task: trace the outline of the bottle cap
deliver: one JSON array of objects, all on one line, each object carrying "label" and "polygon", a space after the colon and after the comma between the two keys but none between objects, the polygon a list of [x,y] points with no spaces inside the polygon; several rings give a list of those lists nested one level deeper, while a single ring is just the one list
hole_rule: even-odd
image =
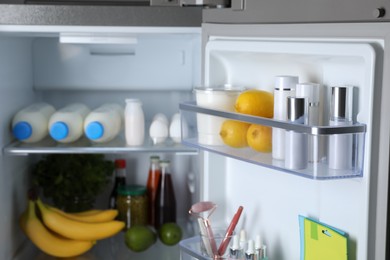
[{"label": "bottle cap", "polygon": [[308,105],[311,106],[318,106],[320,101],[320,84],[316,83],[300,83],[296,85],[296,96],[305,97],[307,98]]},{"label": "bottle cap", "polygon": [[161,162],[160,160],[160,165],[161,167],[165,167],[170,165],[170,161],[168,160],[162,160]]},{"label": "bottle cap", "polygon": [[351,86],[345,86],[341,87],[339,86],[335,86],[331,88],[331,109],[330,113],[331,119],[347,119],[348,121],[352,121],[352,115],[353,91],[353,87]]},{"label": "bottle cap", "polygon": [[150,160],[153,162],[159,162],[160,161],[160,157],[158,156],[153,155],[155,156],[150,156]]},{"label": "bottle cap", "polygon": [[255,243],[255,247],[256,249],[260,249],[262,245],[261,239],[260,235],[256,235]]},{"label": "bottle cap", "polygon": [[234,251],[235,250],[239,249],[239,239],[238,235],[233,235],[233,243],[231,247]]},{"label": "bottle cap", "polygon": [[52,125],[50,129],[50,134],[53,139],[57,140],[61,140],[67,137],[69,133],[69,130],[67,124],[63,122],[57,122],[53,124]]},{"label": "bottle cap", "polygon": [[24,140],[28,138],[32,135],[32,129],[31,125],[28,122],[22,121],[15,124],[12,131],[13,131],[13,135],[19,140]]},{"label": "bottle cap", "polygon": [[137,196],[144,195],[146,192],[146,188],[145,186],[137,185],[123,185],[118,187],[118,194],[124,196]]},{"label": "bottle cap", "polygon": [[88,138],[92,140],[96,140],[102,137],[104,133],[104,126],[100,123],[96,121],[95,121],[88,124],[85,129],[85,133],[87,137]]},{"label": "bottle cap", "polygon": [[296,76],[276,76],[275,81],[275,87],[274,85],[275,90],[287,90],[285,91],[293,90],[296,88],[296,84],[298,84],[298,77]]},{"label": "bottle cap", "polygon": [[240,243],[246,243],[247,239],[246,235],[246,231],[243,229],[241,230],[240,231]]},{"label": "bottle cap", "polygon": [[288,120],[297,123],[301,124],[305,124],[306,123],[307,113],[306,114],[307,107],[307,103],[306,105],[307,99],[304,97],[288,97],[287,100],[287,109],[288,113],[287,114]]},{"label": "bottle cap", "polygon": [[249,254],[254,254],[254,241],[250,239],[249,241],[248,239],[248,245],[246,253]]},{"label": "bottle cap", "polygon": [[124,159],[116,159],[115,162],[115,168],[126,168],[126,160]]}]

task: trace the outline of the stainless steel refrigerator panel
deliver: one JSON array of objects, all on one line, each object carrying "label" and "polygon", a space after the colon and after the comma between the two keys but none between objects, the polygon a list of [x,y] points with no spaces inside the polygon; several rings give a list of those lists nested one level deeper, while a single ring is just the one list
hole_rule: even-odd
[{"label": "stainless steel refrigerator panel", "polygon": [[94,26],[136,26],[181,27],[199,27],[201,23],[202,7],[191,7],[183,8],[179,7],[137,6],[109,6],[75,5],[0,5],[0,25],[71,25]]}]

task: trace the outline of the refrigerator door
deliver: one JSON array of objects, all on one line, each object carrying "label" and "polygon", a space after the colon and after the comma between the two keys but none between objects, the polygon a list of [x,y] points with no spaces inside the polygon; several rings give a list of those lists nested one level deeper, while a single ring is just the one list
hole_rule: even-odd
[{"label": "refrigerator door", "polygon": [[[219,206],[213,217],[215,223],[229,223],[238,205],[244,205],[244,215],[236,229],[244,228],[252,239],[259,233],[267,246],[270,259],[300,259],[300,249],[298,214],[312,218],[344,231],[349,235],[348,252],[350,259],[385,259],[388,194],[389,156],[389,142],[390,124],[385,111],[389,111],[390,89],[386,87],[390,82],[390,77],[387,73],[390,59],[388,23],[365,24],[361,24],[249,25],[233,25],[203,24],[203,81],[207,86],[226,84],[273,91],[273,80],[276,75],[296,75],[303,81],[320,83],[325,92],[333,85],[354,85],[358,90],[358,96],[355,103],[356,121],[368,125],[364,144],[363,173],[361,178],[317,181],[286,174],[268,167],[261,167],[246,162],[245,158],[238,157],[234,159],[208,152],[202,154],[203,170],[203,199],[216,202]],[[357,45],[366,46],[369,59],[364,58],[364,51],[349,52]],[[324,110],[329,109],[328,105],[329,99],[324,98]],[[324,120],[328,121],[328,116],[325,112]],[[257,44],[260,48],[249,48]]]}]

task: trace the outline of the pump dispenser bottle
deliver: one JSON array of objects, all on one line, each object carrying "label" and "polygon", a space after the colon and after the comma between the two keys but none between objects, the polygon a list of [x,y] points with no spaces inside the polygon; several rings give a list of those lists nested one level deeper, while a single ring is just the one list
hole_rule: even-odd
[{"label": "pump dispenser bottle", "polygon": [[[353,86],[336,86],[331,88],[331,98],[330,117],[329,124],[330,126],[349,125],[353,123],[352,115],[353,95]],[[329,136],[328,159],[329,168],[334,169],[343,170],[352,168],[352,161],[353,139],[352,134],[337,134]]]}]

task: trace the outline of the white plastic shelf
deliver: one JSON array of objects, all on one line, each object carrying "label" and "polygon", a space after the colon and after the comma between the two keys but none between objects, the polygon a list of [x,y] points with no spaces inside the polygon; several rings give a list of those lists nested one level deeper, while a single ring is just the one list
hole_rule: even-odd
[{"label": "white plastic shelf", "polygon": [[122,135],[109,142],[100,144],[91,142],[86,138],[84,137],[75,142],[67,144],[59,143],[50,138],[46,138],[45,140],[33,144],[29,144],[16,141],[10,144],[3,149],[6,154],[17,155],[40,154],[67,154],[71,153],[76,154],[95,154],[99,153],[106,154],[120,154],[132,152],[138,152],[169,153],[197,154],[198,149],[191,147],[185,146],[181,144],[175,143],[169,139],[163,143],[154,145],[150,139],[151,138],[146,138],[144,144],[141,146],[128,146],[123,135]]},{"label": "white plastic shelf", "polygon": [[[183,120],[187,125],[189,132],[187,137],[183,139],[182,143],[193,148],[197,148],[216,153],[226,156],[291,174],[312,179],[320,179],[318,180],[345,178],[354,178],[363,176],[363,164],[364,142],[366,129],[366,125],[358,123],[346,126],[314,126],[294,124],[282,121],[230,112],[210,109],[198,106],[194,102],[180,103],[180,108]],[[266,153],[258,152],[249,147],[239,148],[233,148],[223,144],[213,145],[205,144],[200,141],[198,133],[197,114],[203,114],[213,116],[217,118],[229,119],[276,128],[293,131],[299,133],[305,134],[311,137],[319,137],[324,141],[321,150],[317,150],[317,153],[322,155],[318,161],[312,162],[308,162],[307,167],[303,169],[292,169],[286,168],[284,160],[276,160],[272,158],[272,153]],[[329,168],[327,156],[327,139],[333,135],[351,135],[352,143],[352,162],[351,167],[344,169],[333,169]],[[312,151],[320,148],[312,147]]]}]

